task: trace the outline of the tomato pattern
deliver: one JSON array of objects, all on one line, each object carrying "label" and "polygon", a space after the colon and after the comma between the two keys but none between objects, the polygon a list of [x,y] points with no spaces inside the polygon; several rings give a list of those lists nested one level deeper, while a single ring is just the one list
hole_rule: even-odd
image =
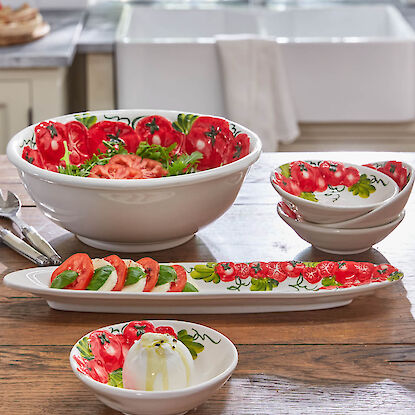
[{"label": "tomato pattern", "polygon": [[365,164],[365,166],[379,171],[385,174],[393,179],[397,184],[401,191],[405,187],[409,180],[409,176],[407,168],[403,164],[402,162],[396,161],[387,161],[386,163],[382,163],[379,167],[372,164]]},{"label": "tomato pattern", "polygon": [[[133,129],[135,121],[128,120],[128,124],[121,121],[104,120],[96,122],[96,117],[81,118],[76,116],[74,121],[70,121],[65,124],[52,121],[45,121],[35,126],[34,133],[37,148],[27,146],[23,149],[22,158],[37,167],[56,172],[62,172],[61,168],[68,168],[67,163],[73,166],[81,166],[88,162],[95,154],[101,157],[107,152],[109,144],[117,149],[123,146],[131,156],[135,154],[141,142],[145,142],[151,145],[159,145],[167,148],[176,142],[176,147],[169,153],[173,157],[186,153],[190,154],[195,151],[200,152],[203,156],[198,165],[197,170],[205,170],[231,163],[249,154],[250,144],[250,139],[247,134],[236,131],[235,126],[231,127],[228,121],[216,117],[198,116],[190,114],[180,114],[177,121],[172,122],[166,118],[155,114],[139,118]],[[141,179],[165,176],[165,170],[158,164],[155,172],[153,165],[145,169],[137,169],[136,163],[132,165],[119,167],[106,167],[106,165],[98,165],[93,168],[89,177],[112,179],[116,178]],[[180,122],[183,118],[191,121],[185,125]],[[91,118],[95,118],[94,122],[90,122]]]}]

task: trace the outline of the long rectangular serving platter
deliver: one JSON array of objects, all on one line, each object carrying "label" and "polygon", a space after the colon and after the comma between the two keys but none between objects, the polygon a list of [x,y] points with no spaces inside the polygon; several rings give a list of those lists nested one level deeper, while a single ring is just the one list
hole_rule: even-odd
[{"label": "long rectangular serving platter", "polygon": [[[239,313],[253,313],[299,311],[325,309],[347,305],[355,298],[363,295],[367,295],[378,289],[385,288],[397,283],[400,279],[377,282],[346,288],[323,289],[321,283],[315,284],[310,284],[301,277],[297,278],[288,278],[270,291],[251,291],[251,285],[250,278],[245,280],[239,279],[229,282],[222,282],[216,283],[192,279],[188,274],[188,281],[198,288],[199,292],[165,293],[158,293],[102,292],[81,290],[54,289],[49,287],[50,277],[56,267],[44,267],[21,270],[11,273],[4,277],[5,286],[21,291],[29,292],[45,299],[50,307],[58,310],[88,312],[117,313],[204,314]],[[197,265],[202,263],[179,263],[189,272]]]}]

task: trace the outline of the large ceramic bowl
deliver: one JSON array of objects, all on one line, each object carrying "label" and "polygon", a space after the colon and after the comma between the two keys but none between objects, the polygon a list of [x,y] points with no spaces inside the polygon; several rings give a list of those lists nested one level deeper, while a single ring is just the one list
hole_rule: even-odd
[{"label": "large ceramic bowl", "polygon": [[[127,252],[141,252],[166,249],[188,241],[198,230],[220,217],[233,203],[239,191],[248,169],[259,157],[261,150],[261,142],[256,134],[240,125],[230,122],[236,130],[248,134],[251,140],[250,151],[248,155],[232,163],[213,169],[185,175],[141,180],[122,180],[78,177],[55,173],[34,166],[21,157],[23,146],[30,144],[34,145],[34,126],[27,127],[12,138],[7,149],[9,160],[16,166],[25,187],[41,211],[56,224],[76,234],[81,241],[97,248]],[[88,113],[96,116],[98,121],[106,119],[120,119],[131,124],[140,116],[158,114],[172,121],[176,120],[179,112],[152,110],[118,110]],[[73,114],[52,119],[56,121],[65,122],[76,120]]]},{"label": "large ceramic bowl", "polygon": [[[155,327],[162,326],[171,326],[177,334],[182,330],[186,330],[186,340],[191,348],[193,341],[203,346],[203,350],[197,349],[197,357],[194,361],[195,375],[193,385],[186,388],[167,391],[148,391],[125,389],[98,382],[85,374],[80,363],[82,356],[77,346],[87,334],[74,345],[70,354],[70,364],[75,375],[106,405],[118,411],[132,415],[165,415],[182,414],[200,405],[226,383],[237,365],[238,355],[236,348],[228,338],[216,331],[207,327],[189,322],[162,320],[150,321]],[[122,332],[127,323],[122,323],[103,328],[117,334]]]},{"label": "large ceramic bowl", "polygon": [[[399,188],[395,181],[383,173],[367,167],[346,163],[342,163],[345,168],[351,167],[357,170],[360,177],[359,182],[352,188],[342,184],[335,186],[329,186],[323,191],[319,191],[309,192],[299,188],[297,196],[283,189],[276,178],[279,174],[291,175],[291,171],[287,168],[284,173],[282,166],[276,168],[271,174],[270,180],[272,185],[284,200],[288,201],[295,205],[298,211],[306,221],[320,224],[327,223],[334,223],[348,220],[367,213],[391,200],[399,191]],[[318,169],[324,160],[307,160],[305,161]],[[291,176],[287,178],[287,184],[286,189],[289,189]],[[366,190],[370,187],[370,193]]]},{"label": "large ceramic bowl", "polygon": [[374,227],[357,229],[340,229],[330,228],[304,221],[299,217],[295,218],[288,215],[289,211],[284,211],[281,205],[278,204],[277,210],[280,217],[303,239],[322,251],[337,254],[354,254],[366,251],[389,235],[402,221],[405,215],[405,211],[401,212],[396,219],[389,223],[384,225]]}]

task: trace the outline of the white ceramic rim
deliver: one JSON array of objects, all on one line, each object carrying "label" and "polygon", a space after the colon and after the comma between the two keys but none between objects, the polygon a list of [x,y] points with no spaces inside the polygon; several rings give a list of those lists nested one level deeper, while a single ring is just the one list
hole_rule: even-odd
[{"label": "white ceramic rim", "polygon": [[[225,120],[233,124],[242,132],[247,134],[250,138],[250,153],[244,157],[229,164],[208,170],[179,176],[174,176],[141,180],[127,179],[111,179],[89,178],[67,175],[49,171],[35,166],[24,160],[21,156],[22,151],[18,148],[18,143],[22,135],[32,133],[35,126],[40,123],[36,123],[20,131],[12,137],[7,146],[7,155],[12,164],[25,173],[36,177],[41,180],[57,184],[68,186],[92,189],[131,190],[136,189],[161,188],[185,185],[190,185],[196,182],[199,183],[223,177],[247,168],[259,158],[262,148],[262,144],[257,134],[241,125],[225,118],[221,117],[217,117]],[[99,116],[110,113],[121,115],[134,112],[150,115],[160,115],[167,118],[172,115],[176,116],[181,113],[187,114],[187,111],[173,111],[149,109],[123,109],[121,110],[112,110],[88,111],[89,116],[95,115]],[[83,113],[74,113],[50,118],[50,120],[58,122],[65,122],[65,120]],[[191,113],[198,116],[206,116],[213,117],[211,115]]]},{"label": "white ceramic rim", "polygon": [[225,379],[232,374],[238,363],[238,353],[236,348],[229,338],[212,328],[195,323],[177,320],[155,320],[149,319],[148,321],[154,324],[163,325],[168,325],[177,323],[181,324],[184,323],[203,330],[207,329],[212,330],[226,343],[231,346],[233,356],[231,364],[222,372],[214,377],[195,385],[185,388],[166,391],[147,391],[119,388],[101,383],[78,371],[78,366],[73,357],[78,351],[75,346],[80,340],[94,331],[106,329],[121,324],[127,324],[128,322],[117,323],[104,327],[96,329],[84,335],[76,341],[71,350],[69,359],[71,367],[76,376],[92,388],[102,389],[102,393],[109,392],[119,394],[123,396],[134,397],[152,398],[157,399],[172,397],[176,394],[191,395],[216,383],[220,380]]},{"label": "white ceramic rim", "polygon": [[295,230],[296,227],[311,231],[318,232],[322,234],[336,234],[349,235],[351,236],[360,234],[364,232],[375,232],[387,229],[396,225],[400,223],[404,219],[405,215],[405,210],[402,210],[396,219],[386,224],[378,226],[366,228],[358,228],[354,229],[332,228],[311,223],[303,220],[299,221],[290,217],[283,211],[279,205],[277,205],[277,211],[280,217],[288,224],[292,224],[292,228]]},{"label": "white ceramic rim", "polygon": [[[106,291],[101,292],[84,290],[64,290],[54,289],[42,284],[35,283],[28,275],[29,272],[33,272],[37,270],[47,272],[50,276],[57,267],[52,265],[51,267],[44,267],[30,268],[25,270],[15,271],[5,276],[3,280],[5,285],[16,290],[33,293],[45,298],[48,301],[58,301],[59,298],[68,298],[76,301],[78,298],[108,301],[125,298],[126,299],[163,301],[164,300],[176,300],[184,305],[197,299],[204,300],[212,300],[221,299],[225,301],[231,299],[238,301],[249,300],[255,298],[275,298],[275,300],[291,298],[296,299],[303,297],[309,298],[316,297],[320,298],[325,297],[341,296],[344,292],[353,294],[356,292],[364,293],[372,290],[374,286],[380,288],[400,281],[382,281],[334,290],[303,291],[299,292],[258,291],[240,292],[190,292],[168,293],[141,293]],[[176,262],[181,265],[185,266],[190,263],[182,262]],[[24,276],[16,275],[23,272]],[[16,281],[23,278],[23,281]],[[199,264],[205,264],[200,261]]]},{"label": "white ceramic rim", "polygon": [[[336,160],[332,160],[345,165],[348,167],[353,167],[357,168],[360,172],[362,168],[370,170],[377,173],[383,178],[389,182],[394,186],[395,191],[392,196],[379,202],[368,204],[351,206],[339,205],[320,205],[317,203],[294,195],[289,193],[284,190],[279,186],[272,181],[279,166],[273,169],[270,175],[270,181],[275,190],[284,198],[290,200],[297,200],[303,204],[310,207],[314,207],[318,209],[327,209],[341,211],[350,211],[350,212],[363,209],[373,210],[375,208],[393,199],[400,191],[398,186],[394,180],[385,174],[383,173],[365,166],[355,164]],[[305,162],[313,161],[314,163],[318,159],[309,160],[311,159],[306,159]]]}]

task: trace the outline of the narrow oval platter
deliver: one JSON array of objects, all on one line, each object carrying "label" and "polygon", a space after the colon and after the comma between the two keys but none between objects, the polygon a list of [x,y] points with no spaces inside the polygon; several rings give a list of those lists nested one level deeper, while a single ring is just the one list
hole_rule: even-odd
[{"label": "narrow oval platter", "polygon": [[[50,307],[58,310],[88,312],[122,313],[203,314],[280,312],[326,309],[347,305],[355,298],[392,285],[398,282],[404,276],[400,272],[384,281],[370,283],[344,288],[324,285],[320,282],[316,284],[310,284],[301,276],[294,278],[288,278],[279,283],[268,278],[264,279],[238,278],[229,282],[220,281],[219,283],[207,282],[203,279],[193,279],[188,274],[188,281],[198,288],[199,292],[162,293],[148,292],[134,293],[128,292],[57,289],[49,287],[50,277],[56,267],[28,268],[4,276],[5,285],[14,289],[32,293],[45,299]],[[196,265],[205,265],[201,263],[180,263],[190,273]]]}]

